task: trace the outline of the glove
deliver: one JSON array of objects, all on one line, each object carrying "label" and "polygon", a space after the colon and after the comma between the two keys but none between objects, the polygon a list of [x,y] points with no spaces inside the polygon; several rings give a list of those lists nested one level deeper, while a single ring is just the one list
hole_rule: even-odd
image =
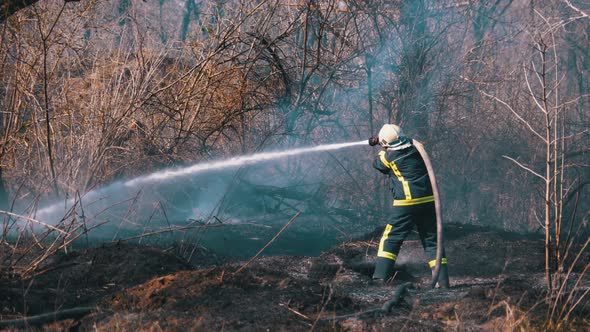
[{"label": "glove", "polygon": [[379,144],[379,139],[375,137],[370,137],[372,138],[369,138],[368,142],[370,146],[374,146],[378,144]]}]

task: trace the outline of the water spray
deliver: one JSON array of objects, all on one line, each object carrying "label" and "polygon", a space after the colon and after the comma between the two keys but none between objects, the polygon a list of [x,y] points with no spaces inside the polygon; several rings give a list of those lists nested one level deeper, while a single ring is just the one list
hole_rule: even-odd
[{"label": "water spray", "polygon": [[[225,169],[236,168],[243,166],[304,154],[335,150],[354,146],[367,145],[367,140],[362,141],[332,144],[327,144],[310,147],[297,148],[288,150],[264,152],[248,155],[225,159],[199,163],[185,167],[171,168],[155,172],[147,175],[141,176],[125,181],[116,182],[99,189],[93,190],[85,194],[82,198],[83,202],[92,202],[100,199],[110,193],[129,192],[150,184],[159,183],[207,172],[213,172]],[[64,208],[64,202],[59,202],[43,208],[37,211],[37,220],[46,220],[51,223],[50,219],[58,220],[63,216]],[[72,199],[65,203],[65,211],[77,203]]]},{"label": "water spray", "polygon": [[170,180],[175,178],[199,173],[209,171],[219,170],[227,168],[233,168],[256,163],[308,153],[333,150],[354,146],[365,145],[367,141],[363,141],[335,144],[328,144],[312,147],[298,148],[284,151],[270,152],[264,152],[222,160],[200,163],[190,166],[182,168],[159,171],[145,176],[138,177],[134,179],[123,182],[126,187],[135,187],[139,185],[162,181]]}]

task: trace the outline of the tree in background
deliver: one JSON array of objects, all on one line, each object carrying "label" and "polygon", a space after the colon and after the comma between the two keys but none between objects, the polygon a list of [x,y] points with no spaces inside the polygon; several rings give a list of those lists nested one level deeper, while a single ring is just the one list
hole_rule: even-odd
[{"label": "tree in background", "polygon": [[567,79],[571,65],[560,51],[561,45],[568,44],[568,38],[562,38],[560,32],[566,30],[566,26],[575,24],[575,20],[563,20],[551,21],[536,9],[539,20],[538,26],[532,26],[531,36],[532,40],[530,58],[523,61],[518,72],[514,72],[513,80],[522,82],[523,94],[519,94],[496,87],[496,93],[501,93],[506,96],[501,98],[486,92],[483,87],[481,93],[497,102],[511,113],[520,123],[519,127],[529,132],[536,155],[530,162],[521,161],[522,156],[515,158],[507,154],[503,156],[542,181],[542,205],[542,213],[537,215],[542,226],[545,237],[545,276],[547,288],[547,301],[553,308],[549,317],[550,323],[558,327],[580,303],[588,293],[573,295],[574,291],[567,292],[570,277],[578,285],[584,278],[589,267],[587,264],[580,276],[572,276],[571,272],[578,263],[582,253],[587,249],[588,241],[582,241],[582,247],[574,245],[584,238],[580,229],[584,226],[582,221],[576,222],[580,195],[584,195],[584,188],[587,184],[588,168],[579,156],[585,154],[587,143],[587,129],[580,128],[579,124],[583,122],[579,105],[586,103],[590,95],[576,89],[576,80]]}]

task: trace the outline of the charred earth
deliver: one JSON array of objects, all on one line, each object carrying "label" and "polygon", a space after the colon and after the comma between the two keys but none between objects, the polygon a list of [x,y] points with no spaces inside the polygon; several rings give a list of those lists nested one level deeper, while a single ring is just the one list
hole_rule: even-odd
[{"label": "charred earth", "polygon": [[[378,230],[353,241],[344,242],[316,256],[264,256],[251,261],[220,257],[208,250],[199,249],[194,252],[190,264],[174,254],[175,248],[165,248],[122,243],[115,243],[58,255],[41,268],[35,277],[20,279],[6,272],[0,280],[1,329],[84,330],[168,330],[281,331],[331,331],[335,330],[368,331],[481,330],[544,329],[550,309],[545,303],[543,242],[540,238],[464,225],[447,225],[446,230],[446,243],[452,286],[449,290],[428,289],[429,276],[419,239],[410,237],[404,244],[392,283],[385,286],[372,285],[370,281],[373,259],[380,235]],[[590,330],[590,306],[582,303],[568,318],[573,329]],[[588,276],[577,286],[580,290],[588,289],[590,282]],[[398,296],[390,310],[382,310],[384,304]],[[574,281],[581,271],[575,268],[570,278]],[[68,309],[84,309],[68,317]],[[51,313],[35,320],[36,315]],[[30,319],[17,321],[25,316]]]}]

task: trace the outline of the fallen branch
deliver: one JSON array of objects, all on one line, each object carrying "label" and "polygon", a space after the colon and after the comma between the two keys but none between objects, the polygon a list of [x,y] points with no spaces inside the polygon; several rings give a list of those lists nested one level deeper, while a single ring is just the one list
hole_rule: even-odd
[{"label": "fallen branch", "polygon": [[208,224],[204,225],[186,226],[172,227],[145,233],[138,235],[125,238],[113,241],[111,242],[120,242],[129,241],[135,239],[139,239],[160,234],[165,233],[171,233],[175,232],[188,230],[205,228],[214,227],[225,226],[222,224],[215,224],[213,225]]},{"label": "fallen branch", "polygon": [[[279,303],[279,306],[283,307],[290,311],[296,315],[307,320],[312,320],[309,317],[290,307],[287,303]],[[311,324],[310,325],[311,327]]]},{"label": "fallen branch", "polygon": [[6,320],[0,321],[0,328],[7,327],[16,327],[39,326],[44,324],[62,320],[67,319],[77,319],[85,316],[97,310],[97,308],[93,307],[77,307],[79,308],[74,308],[62,310],[57,311],[33,316],[25,317],[20,319],[16,319]]},{"label": "fallen branch", "polygon": [[0,210],[0,214],[3,214],[14,217],[18,219],[23,219],[40,225],[51,230],[56,231],[62,234],[67,234],[66,232],[56,227],[32,218],[17,214],[8,211]]},{"label": "fallen branch", "polygon": [[261,249],[249,260],[244,264],[237,270],[234,272],[234,276],[240,272],[244,269],[261,254],[264,250],[282,234],[286,229],[301,213],[301,211],[298,211],[272,239]]},{"label": "fallen branch", "polygon": [[[105,224],[109,221],[104,221],[93,226],[89,228],[85,231],[76,235],[76,231],[85,225],[78,225],[72,230],[62,239],[57,238],[45,251],[45,252],[38,257],[31,263],[20,273],[23,277],[31,275],[32,276],[37,268],[49,257],[54,254],[58,251],[68,246],[75,241],[80,237],[88,232]],[[61,241],[61,245],[56,245]]]},{"label": "fallen branch", "polygon": [[328,284],[329,289],[329,293],[327,298],[323,303],[319,313],[318,314],[316,319],[310,329],[310,332],[312,332],[314,329],[316,325],[320,320],[320,318],[325,309],[326,305],[329,303],[332,298],[333,294],[333,289],[330,284],[329,286]]}]

